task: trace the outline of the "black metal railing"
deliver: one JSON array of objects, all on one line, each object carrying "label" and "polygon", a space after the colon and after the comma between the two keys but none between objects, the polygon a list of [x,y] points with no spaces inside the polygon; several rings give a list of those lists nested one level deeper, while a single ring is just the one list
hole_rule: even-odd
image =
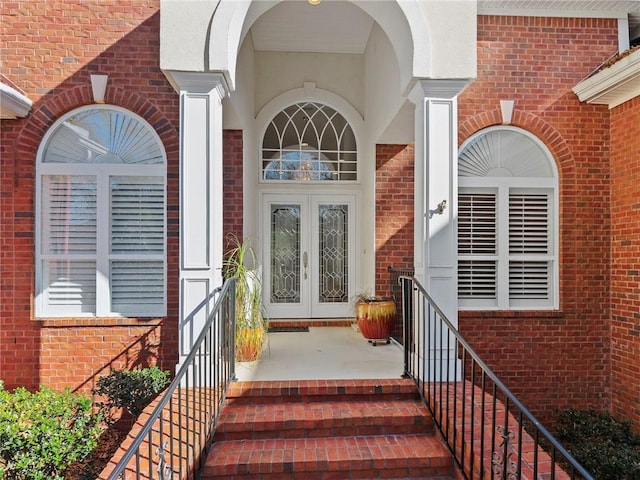
[{"label": "black metal railing", "polygon": [[413,277],[404,276],[399,279],[402,289],[402,309],[404,321],[404,376],[414,379],[425,404],[429,409],[457,464],[466,479],[536,480],[540,479],[555,480],[576,479],[593,480],[592,476],[576,461],[505,386],[472,349],[433,301],[421,284]]},{"label": "black metal railing", "polygon": [[389,285],[390,295],[394,302],[396,307],[396,316],[392,336],[399,344],[404,345],[404,331],[402,313],[402,293],[399,278],[403,276],[407,276],[412,277],[415,273],[413,268],[400,268],[391,266],[387,266],[387,271],[389,275]]},{"label": "black metal railing", "polygon": [[202,312],[210,311],[201,332],[194,341],[190,352],[181,361],[181,365],[170,385],[158,401],[152,412],[129,447],[108,476],[109,480],[194,478],[206,458],[206,453],[211,443],[222,404],[225,398],[228,386],[235,378],[234,340],[235,332],[235,295],[236,283],[234,279],[229,279],[219,288],[212,292],[194,311],[190,316],[196,316]]}]

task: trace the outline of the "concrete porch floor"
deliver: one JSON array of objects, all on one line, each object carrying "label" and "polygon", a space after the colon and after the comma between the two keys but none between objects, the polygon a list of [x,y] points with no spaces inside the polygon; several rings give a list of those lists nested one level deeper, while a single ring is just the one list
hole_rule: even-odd
[{"label": "concrete porch floor", "polygon": [[403,372],[403,348],[392,340],[390,344],[379,343],[374,347],[357,331],[352,327],[309,327],[309,332],[295,332],[269,333],[267,344],[260,360],[253,362],[236,362],[236,374],[239,381],[276,380],[356,379],[375,379],[400,378]]}]

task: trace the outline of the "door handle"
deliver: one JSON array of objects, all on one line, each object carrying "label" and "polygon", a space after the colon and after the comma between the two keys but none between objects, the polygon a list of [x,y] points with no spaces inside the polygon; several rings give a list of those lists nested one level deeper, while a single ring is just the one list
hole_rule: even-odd
[{"label": "door handle", "polygon": [[308,259],[308,255],[306,251],[304,252],[303,253],[303,258],[304,276],[305,281],[307,278],[307,273]]}]

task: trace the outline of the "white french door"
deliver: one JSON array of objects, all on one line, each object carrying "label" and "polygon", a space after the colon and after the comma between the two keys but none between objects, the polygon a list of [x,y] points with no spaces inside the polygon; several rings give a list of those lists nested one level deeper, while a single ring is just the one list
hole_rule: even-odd
[{"label": "white french door", "polygon": [[264,253],[263,302],[270,318],[312,318],[345,317],[349,315],[350,301],[355,284],[355,229],[356,195],[304,194],[263,194],[263,225]]}]

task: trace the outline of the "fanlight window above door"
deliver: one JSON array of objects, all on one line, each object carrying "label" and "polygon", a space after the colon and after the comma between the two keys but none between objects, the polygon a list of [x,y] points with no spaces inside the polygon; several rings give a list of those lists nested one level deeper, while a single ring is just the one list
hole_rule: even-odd
[{"label": "fanlight window above door", "polygon": [[303,102],[289,106],[277,114],[269,124],[263,137],[261,167],[263,181],[292,181],[297,182],[320,181],[357,181],[357,149],[355,136],[353,130],[345,118],[333,108],[323,104],[312,102]]}]

